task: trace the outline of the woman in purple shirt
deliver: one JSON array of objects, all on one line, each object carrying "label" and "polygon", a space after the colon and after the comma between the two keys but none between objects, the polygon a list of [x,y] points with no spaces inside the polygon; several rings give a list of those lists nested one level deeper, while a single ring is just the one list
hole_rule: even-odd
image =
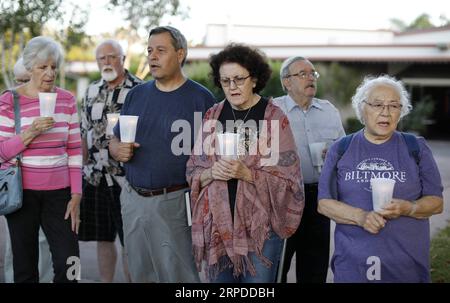
[{"label": "woman in purple shirt", "polygon": [[[377,78],[366,78],[358,88],[352,102],[358,118],[366,127],[354,134],[345,152],[338,152],[341,145],[338,140],[329,150],[319,184],[319,200],[318,211],[336,222],[335,237],[335,250],[331,264],[334,275],[335,282],[430,282],[429,257],[430,237],[428,217],[443,211],[443,189],[439,172],[431,152],[424,139],[420,137],[416,138],[419,148],[418,161],[411,155],[404,136],[396,130],[399,120],[410,112],[411,107],[408,95],[402,83],[389,76],[381,76]],[[396,180],[392,201],[380,211],[373,211],[370,179],[380,176]],[[337,196],[333,192],[332,188],[337,188]]]}]

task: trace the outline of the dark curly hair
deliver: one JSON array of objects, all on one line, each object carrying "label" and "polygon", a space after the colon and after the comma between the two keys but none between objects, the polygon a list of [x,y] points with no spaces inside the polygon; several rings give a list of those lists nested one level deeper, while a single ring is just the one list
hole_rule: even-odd
[{"label": "dark curly hair", "polygon": [[211,75],[216,86],[222,88],[220,81],[220,75],[219,70],[222,64],[227,63],[236,63],[247,69],[251,77],[257,79],[256,85],[253,89],[253,93],[259,93],[265,86],[271,75],[272,71],[263,53],[257,49],[241,44],[232,43],[228,45],[220,52],[211,56],[209,63],[212,69]]}]

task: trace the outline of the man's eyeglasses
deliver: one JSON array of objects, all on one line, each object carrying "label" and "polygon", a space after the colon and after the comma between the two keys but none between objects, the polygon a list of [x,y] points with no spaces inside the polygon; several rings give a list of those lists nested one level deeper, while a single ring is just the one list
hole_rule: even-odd
[{"label": "man's eyeglasses", "polygon": [[371,103],[366,101],[362,101],[364,102],[370,106],[374,111],[379,112],[383,112],[386,107],[387,107],[389,112],[397,112],[401,111],[402,107],[402,104],[398,103],[391,104],[375,103]]},{"label": "man's eyeglasses", "polygon": [[307,79],[305,78],[314,77],[312,78],[317,79],[321,76],[320,75],[317,71],[315,71],[308,73],[302,71],[294,74],[289,74],[285,77],[287,78],[295,76],[297,76],[302,79]]},{"label": "man's eyeglasses", "polygon": [[220,82],[222,86],[223,87],[229,87],[231,84],[232,81],[236,86],[240,86],[244,84],[246,79],[250,77],[250,75],[249,75],[245,77],[236,77],[229,79],[231,78],[222,78],[221,77]]},{"label": "man's eyeglasses", "polygon": [[114,55],[104,55],[106,56],[101,56],[96,58],[97,60],[101,62],[106,62],[109,58],[109,61],[114,61],[121,57],[122,56]]}]

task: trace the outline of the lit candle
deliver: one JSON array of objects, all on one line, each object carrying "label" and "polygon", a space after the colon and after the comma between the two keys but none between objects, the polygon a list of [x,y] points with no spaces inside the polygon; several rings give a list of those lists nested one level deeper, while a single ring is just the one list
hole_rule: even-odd
[{"label": "lit candle", "polygon": [[135,138],[138,119],[139,118],[138,116],[122,115],[119,116],[120,126],[120,130],[121,142],[127,143],[131,143],[135,142]]},{"label": "lit candle", "polygon": [[106,135],[108,136],[112,136],[113,134],[113,130],[119,119],[119,115],[121,114],[115,113],[108,113],[107,116],[107,122]]},{"label": "lit candle", "polygon": [[38,95],[39,96],[40,112],[41,117],[52,117],[54,113],[57,95],[57,93],[43,93],[39,92]]},{"label": "lit candle", "polygon": [[223,134],[218,134],[219,147],[220,155],[225,157],[226,158],[236,159],[238,154],[238,150],[239,134],[231,133],[225,133]]},{"label": "lit candle", "polygon": [[373,209],[376,211],[381,211],[383,207],[391,202],[393,196],[393,192],[395,184],[395,180],[386,178],[372,178],[370,181],[372,191]]}]

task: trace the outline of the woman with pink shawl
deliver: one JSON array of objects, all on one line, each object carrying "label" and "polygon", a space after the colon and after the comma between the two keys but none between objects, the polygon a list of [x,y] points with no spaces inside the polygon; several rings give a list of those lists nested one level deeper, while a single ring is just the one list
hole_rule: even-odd
[{"label": "woman with pink shawl", "polygon": [[[191,187],[192,219],[192,238],[195,261],[199,272],[204,269],[211,282],[251,283],[275,282],[284,239],[292,235],[299,225],[304,205],[303,183],[295,144],[288,120],[284,113],[267,98],[258,95],[270,78],[271,70],[264,56],[257,50],[240,44],[231,44],[210,59],[210,63],[215,84],[223,89],[226,99],[212,107],[206,114],[192,154],[187,164],[187,179]],[[223,131],[240,134],[235,155],[225,156],[219,147],[218,137]]]}]

